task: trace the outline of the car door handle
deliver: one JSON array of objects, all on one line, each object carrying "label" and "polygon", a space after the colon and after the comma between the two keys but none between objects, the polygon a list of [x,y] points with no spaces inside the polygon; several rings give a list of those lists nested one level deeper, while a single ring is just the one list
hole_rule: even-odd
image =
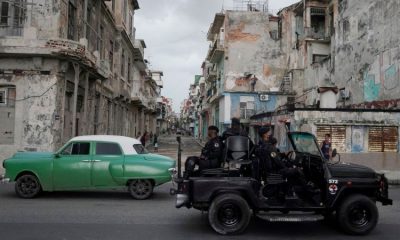
[{"label": "car door handle", "polygon": [[93,162],[101,162],[101,160],[93,160]]},{"label": "car door handle", "polygon": [[89,160],[83,160],[80,162],[92,162]]}]

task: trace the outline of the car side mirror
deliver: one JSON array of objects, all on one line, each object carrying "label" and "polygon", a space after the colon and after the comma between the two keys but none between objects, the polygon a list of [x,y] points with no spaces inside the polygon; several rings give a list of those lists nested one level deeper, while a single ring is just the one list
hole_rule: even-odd
[{"label": "car side mirror", "polygon": [[55,153],[57,154],[54,154],[55,159],[56,158],[60,158],[60,154],[59,153]]},{"label": "car side mirror", "polygon": [[332,158],[336,157],[337,156],[337,152],[336,147],[334,150],[333,148],[332,154]]}]

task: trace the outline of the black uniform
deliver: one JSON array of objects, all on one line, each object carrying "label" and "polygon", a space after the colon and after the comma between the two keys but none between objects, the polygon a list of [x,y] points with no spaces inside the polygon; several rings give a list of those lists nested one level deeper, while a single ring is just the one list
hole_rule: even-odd
[{"label": "black uniform", "polygon": [[220,167],[223,151],[223,146],[218,136],[217,138],[211,139],[210,139],[205,145],[201,152],[201,156],[199,157],[196,156],[188,157],[185,164],[185,177],[191,176],[193,173],[196,165],[200,166],[199,167],[199,171],[206,169],[215,168],[216,168]]},{"label": "black uniform", "polygon": [[304,174],[297,168],[287,167],[283,162],[281,158],[281,154],[279,153],[278,149],[269,143],[262,141],[261,140],[256,151],[256,155],[259,157],[260,161],[259,165],[260,169],[260,174],[262,179],[266,180],[267,175],[272,173],[279,174],[288,179],[288,182],[292,185],[298,185],[305,186],[307,183],[305,179]]}]

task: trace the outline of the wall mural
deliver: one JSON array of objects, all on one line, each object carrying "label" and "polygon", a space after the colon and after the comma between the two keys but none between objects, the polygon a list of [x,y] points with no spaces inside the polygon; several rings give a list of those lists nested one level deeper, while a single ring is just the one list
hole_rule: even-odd
[{"label": "wall mural", "polygon": [[364,151],[364,127],[360,126],[353,126],[352,129],[352,146],[351,146],[353,154],[354,153],[359,153]]},{"label": "wall mural", "polygon": [[370,65],[368,69],[364,74],[363,81],[364,79],[364,100],[368,102],[379,100],[381,95],[382,96],[394,98],[398,98],[396,89],[399,87],[400,67],[400,48],[396,48],[390,49],[380,53],[375,59],[375,61]]}]

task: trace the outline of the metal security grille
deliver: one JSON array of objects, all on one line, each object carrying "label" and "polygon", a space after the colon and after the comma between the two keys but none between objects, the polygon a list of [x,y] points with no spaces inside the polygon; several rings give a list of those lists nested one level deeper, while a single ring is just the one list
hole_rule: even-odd
[{"label": "metal security grille", "polygon": [[338,152],[345,152],[346,148],[345,146],[346,138],[346,127],[344,126],[336,126],[322,125],[317,127],[317,136],[318,144],[320,144],[324,141],[325,137],[325,134],[329,134],[331,135],[332,145],[332,149],[336,148]]},{"label": "metal security grille", "polygon": [[369,137],[368,135],[369,142],[368,147],[370,152],[397,152],[398,140],[398,128],[396,127],[370,127],[369,130]]}]

